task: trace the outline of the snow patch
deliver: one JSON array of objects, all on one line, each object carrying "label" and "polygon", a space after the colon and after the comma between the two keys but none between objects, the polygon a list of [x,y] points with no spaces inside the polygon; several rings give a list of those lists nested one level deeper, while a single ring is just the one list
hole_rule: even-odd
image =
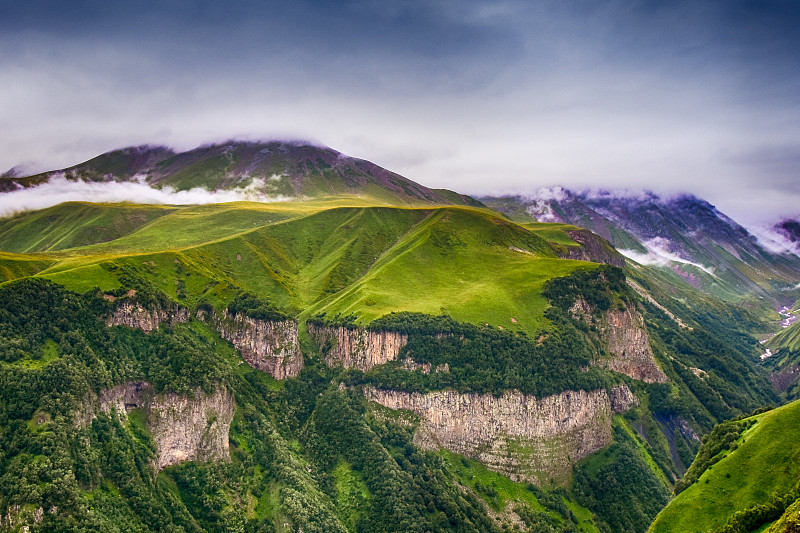
[{"label": "snow patch", "polygon": [[47,182],[35,187],[14,190],[0,195],[0,217],[5,217],[21,212],[40,209],[71,201],[78,201],[112,203],[124,202],[146,204],[195,205],[241,201],[272,202],[289,200],[285,197],[272,197],[262,193],[266,183],[263,178],[254,178],[248,186],[228,190],[210,191],[199,187],[183,191],[177,191],[169,185],[157,190],[146,183],[144,175],[136,176],[130,182],[89,182],[81,180],[69,180],[61,173],[55,175]]}]

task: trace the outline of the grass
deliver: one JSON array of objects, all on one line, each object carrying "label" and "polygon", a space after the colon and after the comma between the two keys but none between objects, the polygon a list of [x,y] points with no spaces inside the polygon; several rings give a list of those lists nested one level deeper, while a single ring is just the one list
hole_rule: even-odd
[{"label": "grass", "polygon": [[[477,460],[470,459],[442,448],[439,453],[447,463],[451,471],[456,475],[456,479],[463,485],[471,488],[480,496],[496,511],[502,510],[509,501],[516,502],[524,502],[536,512],[546,512],[545,507],[541,505],[535,495],[527,489],[525,483],[515,482],[500,474],[490,470]],[[480,489],[476,489],[476,486],[491,487],[497,494],[490,496]]]},{"label": "grass", "polygon": [[578,246],[578,243],[573,240],[569,235],[569,231],[581,230],[576,226],[567,224],[555,223],[527,222],[520,225],[535,233],[548,241],[568,246]]},{"label": "grass", "polygon": [[337,513],[344,521],[349,530],[355,531],[359,520],[365,513],[371,497],[369,490],[361,474],[353,469],[347,462],[341,461],[335,468],[332,473],[335,480],[337,495]]},{"label": "grass", "polygon": [[797,322],[786,328],[769,340],[766,346],[774,352],[784,349],[791,352],[796,352],[800,351],[800,322]]},{"label": "grass", "polygon": [[20,254],[0,252],[0,282],[7,281],[24,277],[32,276],[42,271],[55,264],[58,260],[49,258],[45,255],[41,254]]},{"label": "grass", "polygon": [[795,402],[756,416],[758,423],[743,434],[737,442],[738,447],[734,450],[726,452],[725,457],[708,469],[697,482],[677,496],[658,516],[649,530],[653,533],[687,531],[705,531],[723,526],[733,513],[767,501],[772,494],[788,490],[800,476],[800,428],[800,402]]},{"label": "grass", "polygon": [[640,436],[621,415],[614,415],[614,424],[618,425],[623,428],[628,435],[635,444],[640,455],[653,473],[659,480],[663,484],[670,489],[672,485],[661,468],[656,463],[653,458],[644,441]]},{"label": "grass", "polygon": [[[85,224],[49,228],[50,238],[34,246],[48,251],[23,255],[0,253],[0,270],[6,280],[32,275],[45,277],[81,293],[97,287],[107,291],[120,285],[112,266],[132,268],[177,301],[191,307],[204,300],[221,309],[241,289],[255,292],[302,319],[314,313],[355,314],[364,323],[393,311],[410,311],[434,314],[447,313],[459,320],[533,333],[547,324],[542,315],[548,304],[539,292],[548,279],[566,275],[579,268],[594,268],[592,263],[558,259],[551,245],[567,245],[566,225],[535,224],[534,232],[480,207],[392,207],[363,196],[339,196],[306,201],[266,203],[243,202],[187,207],[141,206],[71,203],[6,220],[4,227],[55,217],[59,220],[83,219]],[[145,221],[134,229],[120,228],[116,239],[63,249],[77,235],[88,235],[122,213]],[[13,244],[10,232],[6,241]]]},{"label": "grass", "polygon": [[25,253],[55,251],[84,246],[115,240],[131,233],[160,217],[175,212],[175,208],[160,206],[136,206],[125,204],[96,204],[81,202],[68,202],[46,209],[22,213],[10,219],[0,220],[0,249],[8,252]]},{"label": "grass", "polygon": [[42,353],[40,357],[32,358],[24,358],[12,363],[3,362],[2,364],[20,367],[32,370],[39,370],[45,367],[51,363],[59,359],[58,346],[52,339],[47,339],[44,344],[42,349]]}]

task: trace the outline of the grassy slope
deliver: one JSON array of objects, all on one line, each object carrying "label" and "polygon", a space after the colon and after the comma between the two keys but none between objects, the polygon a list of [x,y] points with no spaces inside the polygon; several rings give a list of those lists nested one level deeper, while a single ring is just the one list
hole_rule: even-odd
[{"label": "grassy slope", "polygon": [[579,244],[570,237],[568,232],[582,229],[572,225],[558,223],[526,222],[521,225],[545,239],[552,242],[567,246],[576,246]]},{"label": "grassy slope", "polygon": [[121,204],[95,204],[79,202],[69,202],[45,209],[23,213],[10,219],[0,220],[0,250],[18,253],[53,251],[114,240],[133,232],[157,218],[175,211],[175,208],[160,206],[137,206]]},{"label": "grassy slope", "polygon": [[767,342],[766,346],[774,352],[783,349],[793,352],[800,351],[800,322],[796,322],[776,335]]},{"label": "grassy slope", "polygon": [[[537,224],[533,231],[497,216],[486,209],[466,207],[391,207],[365,197],[340,197],[301,202],[224,204],[174,208],[86,204],[68,204],[11,219],[4,224],[9,228],[35,220],[41,224],[56,213],[64,220],[76,220],[48,228],[51,240],[65,246],[39,244],[38,248],[53,250],[46,254],[4,255],[0,258],[0,271],[6,280],[36,273],[80,292],[97,286],[108,290],[118,286],[117,276],[108,265],[133,267],[173,297],[191,306],[202,299],[223,306],[241,287],[272,299],[275,303],[303,317],[323,311],[332,314],[355,314],[365,322],[393,311],[445,312],[460,320],[534,332],[544,324],[542,314],[547,304],[539,293],[543,283],[550,278],[566,275],[578,268],[593,268],[591,263],[558,259],[548,243],[571,244],[563,228]],[[119,230],[119,239],[61,250],[79,234],[88,235],[123,213],[132,218],[153,217],[133,232]],[[22,236],[7,239],[9,248]]]},{"label": "grassy slope", "polygon": [[797,445],[800,440],[800,402],[793,403],[757,416],[758,423],[741,436],[736,450],[725,452],[726,456],[703,474],[697,482],[676,497],[657,517],[650,529],[651,533],[694,531],[705,531],[722,526],[734,512],[766,501],[775,492],[783,492],[792,486],[800,476],[800,449]]}]

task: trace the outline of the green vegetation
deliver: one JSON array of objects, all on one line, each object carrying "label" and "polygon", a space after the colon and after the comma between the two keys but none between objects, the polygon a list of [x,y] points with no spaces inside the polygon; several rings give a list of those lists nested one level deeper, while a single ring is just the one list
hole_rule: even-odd
[{"label": "green vegetation", "polygon": [[702,474],[712,465],[722,459],[729,450],[735,450],[738,446],[736,442],[743,432],[756,423],[755,419],[750,418],[745,420],[737,419],[724,422],[716,426],[711,433],[703,437],[703,445],[700,449],[694,461],[682,479],[675,485],[674,492],[677,495],[697,481]]},{"label": "green vegetation", "polygon": [[574,492],[576,493],[578,502],[592,510],[607,524],[608,531],[619,532],[633,532],[644,531],[658,512],[668,502],[668,491],[659,478],[643,458],[636,442],[628,432],[618,424],[614,424],[614,444],[602,451],[587,457],[575,466]]},{"label": "green vegetation", "polygon": [[[550,279],[595,266],[590,263],[557,259],[550,243],[529,230],[480,209],[464,207],[427,208],[365,207],[340,207],[365,203],[364,199],[341,197],[310,201],[263,204],[246,203],[174,208],[126,207],[126,216],[150,221],[118,232],[116,240],[61,250],[56,244],[38,244],[31,249],[48,249],[47,254],[8,255],[7,280],[33,273],[82,292],[97,286],[106,291],[122,286],[111,266],[137,271],[171,298],[193,306],[204,302],[220,310],[242,289],[270,300],[276,308],[300,318],[322,312],[332,315],[356,315],[361,325],[394,311],[411,311],[432,314],[448,313],[456,319],[475,324],[487,323],[532,334],[548,323],[543,314],[549,303],[541,294],[542,286]],[[67,225],[52,227],[47,242],[75,243],[76,235],[91,235],[102,221],[121,216],[120,208],[87,204],[67,204],[8,220],[8,229],[28,220],[45,221],[54,216],[85,221],[79,230]],[[24,234],[14,231],[0,245],[12,250],[26,248],[15,240]]]},{"label": "green vegetation", "polygon": [[[744,517],[759,516],[758,520],[774,520],[780,516],[774,505],[788,503],[782,498],[794,488],[800,475],[800,449],[795,445],[800,435],[800,402],[794,403],[725,425],[708,438],[698,455],[698,465],[708,465],[698,476],[696,482],[681,492],[658,516],[650,529],[653,533],[690,530],[705,531],[722,528],[728,523],[745,523]],[[737,439],[730,443],[729,435],[741,425],[751,425]],[[771,499],[773,494],[781,496],[781,502]],[[761,505],[774,508],[766,514]],[[689,471],[695,473],[702,468],[693,466]],[[748,520],[746,530],[755,523]],[[736,517],[736,512],[745,512]]]},{"label": "green vegetation", "polygon": [[[414,187],[396,177],[387,176],[398,191],[270,204],[243,203],[186,207],[125,206],[66,204],[0,222],[0,287],[0,512],[12,509],[36,531],[62,530],[199,531],[486,531],[642,531],[665,502],[680,461],[691,462],[694,444],[678,427],[705,433],[717,423],[778,399],[753,357],[758,344],[744,332],[760,324],[750,311],[712,305],[690,292],[657,298],[694,329],[682,327],[627,286],[626,272],[614,267],[558,258],[565,249],[579,245],[568,236],[573,226],[512,222],[481,207],[396,207],[395,192],[411,199]],[[491,472],[476,461],[445,452],[425,452],[413,443],[414,421],[407,415],[380,413],[360,395],[360,384],[419,392],[442,389],[499,394],[511,388],[541,397],[570,389],[595,390],[625,381],[634,390],[641,406],[614,422],[614,444],[576,464],[569,487],[546,491]],[[160,393],[226,388],[237,400],[230,436],[231,462],[185,463],[154,472],[155,444],[141,409],[125,417],[96,413],[81,423],[88,401],[112,386],[146,380]],[[306,367],[297,378],[279,381],[249,367],[210,325],[195,318],[198,310],[221,312],[226,306],[230,313],[265,320],[297,320]],[[599,319],[605,310],[637,306],[644,314],[655,354],[670,383],[646,385],[592,365],[594,359],[607,356],[598,327],[570,315],[578,297],[590,305]],[[306,321],[402,332],[410,337],[400,356],[449,369],[445,372],[410,371],[397,361],[362,372],[327,368],[305,325]],[[105,325],[103,318],[125,300],[152,310],[189,310],[190,322],[149,332]],[[330,163],[308,157],[311,187],[349,191]],[[701,470],[712,439],[726,449],[734,443],[713,433],[687,477],[700,479],[676,498],[688,497],[728,460]],[[649,292],[664,291],[665,283],[640,273],[636,280]],[[734,510],[744,510],[767,500],[752,497]],[[41,524],[29,520],[40,507],[45,511]],[[744,432],[747,444],[763,422]],[[214,175],[229,169],[223,157]],[[785,493],[794,485],[787,483],[773,489]]]},{"label": "green vegetation", "polygon": [[0,249],[10,252],[21,253],[55,251],[84,246],[115,240],[131,233],[160,217],[174,212],[175,208],[156,206],[137,206],[122,204],[98,204],[70,202],[42,210],[22,213],[10,219],[0,220]]},{"label": "green vegetation", "polygon": [[614,380],[606,372],[594,367],[584,371],[590,364],[592,353],[583,338],[567,319],[552,310],[547,315],[556,327],[547,333],[543,332],[534,340],[523,334],[460,323],[447,316],[434,317],[409,313],[394,313],[371,323],[370,327],[379,330],[398,331],[409,335],[408,343],[401,351],[399,358],[407,357],[418,363],[430,363],[434,369],[445,364],[450,369],[446,372],[432,372],[428,374],[408,370],[398,361],[375,367],[365,374],[355,371],[348,374],[348,384],[353,385],[365,383],[381,388],[419,392],[446,389],[453,389],[463,392],[492,393],[498,396],[504,391],[514,389],[539,397],[551,395],[566,390],[593,390],[614,385]]}]

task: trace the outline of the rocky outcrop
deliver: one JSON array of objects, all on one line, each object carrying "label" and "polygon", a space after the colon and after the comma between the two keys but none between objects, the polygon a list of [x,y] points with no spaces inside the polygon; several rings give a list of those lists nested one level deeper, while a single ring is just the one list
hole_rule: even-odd
[{"label": "rocky outcrop", "polygon": [[580,246],[568,246],[565,254],[561,254],[563,258],[602,263],[608,264],[624,268],[625,264],[625,258],[606,240],[588,230],[580,229],[575,229],[567,232],[570,238]]},{"label": "rocky outcrop", "polygon": [[610,394],[604,389],[593,391],[567,391],[540,399],[517,391],[507,391],[499,398],[489,394],[460,393],[450,390],[421,394],[365,387],[365,397],[389,408],[411,410],[421,418],[421,425],[415,436],[415,443],[428,448],[436,445],[479,460],[489,468],[515,479],[542,484],[554,479],[558,484],[568,481],[573,463],[612,442],[612,414],[635,405],[635,396],[622,384]]},{"label": "rocky outcrop", "polygon": [[609,310],[599,318],[590,304],[579,297],[570,310],[570,314],[577,319],[585,321],[596,328],[611,357],[596,359],[595,364],[626,375],[630,377],[648,383],[665,382],[669,379],[659,367],[652,350],[643,317],[633,304],[627,303],[623,307]]},{"label": "rocky outcrop", "polygon": [[610,359],[602,362],[603,366],[647,383],[664,382],[669,380],[657,363],[651,348],[649,336],[646,331],[643,317],[633,306],[627,305],[624,310],[610,310],[607,314],[607,328],[606,333],[609,352],[614,356]]},{"label": "rocky outcrop", "polygon": [[613,412],[619,414],[627,411],[639,405],[638,399],[625,384],[614,386],[609,392],[609,397],[612,409]]},{"label": "rocky outcrop", "polygon": [[189,310],[177,306],[171,310],[161,308],[147,309],[137,302],[126,300],[116,306],[112,313],[106,320],[107,327],[121,325],[141,329],[146,332],[150,332],[159,328],[159,324],[167,324],[172,327],[178,323],[186,323],[189,319]]},{"label": "rocky outcrop", "polygon": [[78,425],[88,424],[100,412],[113,413],[126,417],[131,410],[139,408],[145,410],[147,426],[156,444],[156,455],[153,466],[158,470],[185,461],[229,460],[229,432],[235,409],[234,399],[226,389],[220,387],[210,394],[198,390],[189,395],[180,395],[175,393],[157,394],[148,382],[131,382],[103,391],[98,398],[88,401],[84,412],[78,415]]},{"label": "rocky outcrop", "polygon": [[250,366],[270,374],[277,379],[284,379],[297,376],[304,367],[303,356],[299,346],[297,324],[294,320],[272,321],[255,319],[242,314],[232,315],[226,310],[221,318],[215,318],[216,327],[222,337],[231,342]]},{"label": "rocky outcrop", "polygon": [[437,373],[449,373],[450,369],[449,364],[447,363],[440,364],[435,367],[430,363],[417,363],[412,359],[405,357],[402,362],[404,369],[412,372],[414,371],[418,371],[426,375],[432,372]]},{"label": "rocky outcrop", "polygon": [[347,368],[355,368],[366,372],[374,366],[398,359],[399,352],[408,343],[408,336],[402,333],[387,331],[372,331],[368,329],[324,326],[308,323],[309,331],[311,335],[321,348],[327,365],[331,367],[340,366]]},{"label": "rocky outcrop", "polygon": [[155,397],[149,407],[148,426],[157,445],[157,456],[156,465],[158,469],[188,460],[201,461],[229,458],[229,432],[235,409],[233,398],[225,389],[219,388],[211,394],[204,394],[199,391],[192,396],[182,396],[172,393]]}]

